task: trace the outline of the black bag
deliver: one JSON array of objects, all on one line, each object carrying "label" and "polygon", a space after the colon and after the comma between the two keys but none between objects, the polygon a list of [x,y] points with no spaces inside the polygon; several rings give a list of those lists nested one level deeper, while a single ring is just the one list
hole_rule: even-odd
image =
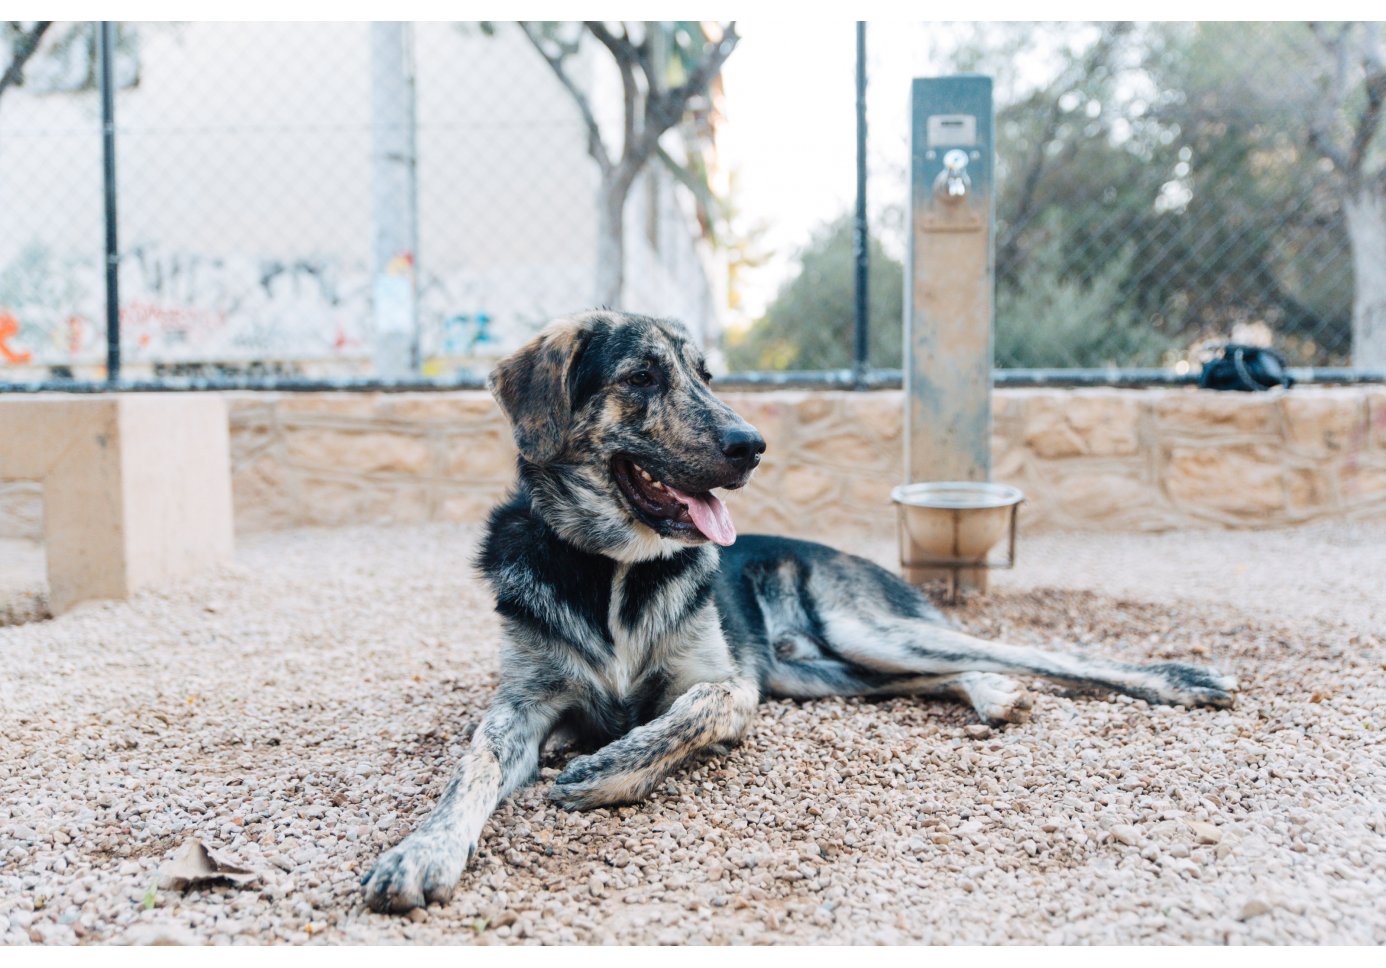
[{"label": "black bag", "polygon": [[1290,387],[1296,381],[1289,375],[1284,357],[1272,349],[1241,344],[1228,344],[1222,346],[1216,357],[1203,365],[1198,386],[1207,389],[1241,391],[1260,391],[1279,386]]}]

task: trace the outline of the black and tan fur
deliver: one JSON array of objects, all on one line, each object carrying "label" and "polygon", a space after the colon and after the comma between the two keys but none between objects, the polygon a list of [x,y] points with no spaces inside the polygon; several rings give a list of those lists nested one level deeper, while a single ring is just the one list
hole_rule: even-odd
[{"label": "black and tan fur", "polygon": [[533,777],[544,741],[562,733],[593,752],[570,760],[549,795],[565,808],[580,809],[640,799],[694,754],[734,744],[742,737],[762,696],[899,695],[951,696],[970,703],[987,722],[1019,722],[1028,718],[1030,701],[1023,686],[1002,672],[1125,692],[1154,702],[1230,706],[1237,683],[1213,670],[1172,663],[1137,665],[984,641],[955,630],[917,590],[870,562],[809,542],[750,535],[721,550],[685,521],[652,516],[635,506],[630,466],[687,493],[743,486],[765,446],[751,427],[711,393],[701,355],[677,323],[600,310],[558,321],[496,369],[490,386],[513,426],[520,457],[516,491],[491,515],[478,566],[494,591],[504,630],[500,687],[431,816],[411,835],[380,858],[364,882],[368,903],[376,910],[404,911],[450,897],[496,804]]}]

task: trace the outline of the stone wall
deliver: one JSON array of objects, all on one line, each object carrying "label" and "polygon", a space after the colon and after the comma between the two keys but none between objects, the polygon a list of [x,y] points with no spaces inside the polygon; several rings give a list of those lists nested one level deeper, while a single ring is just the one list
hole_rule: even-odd
[{"label": "stone wall", "polygon": [[[1186,389],[1118,390],[1007,389],[995,393],[993,477],[1024,489],[1023,527],[1146,530],[1217,526],[1265,528],[1333,517],[1386,517],[1386,387],[1300,388],[1285,393],[1223,394]],[[237,526],[242,531],[308,525],[479,520],[507,488],[513,475],[514,449],[502,417],[482,391],[428,394],[229,394]],[[765,434],[770,447],[752,485],[727,499],[739,528],[818,538],[892,540],[895,517],[887,494],[902,475],[902,393],[774,391],[724,394],[730,403]],[[0,536],[38,536],[37,490],[32,484],[0,484]]]}]

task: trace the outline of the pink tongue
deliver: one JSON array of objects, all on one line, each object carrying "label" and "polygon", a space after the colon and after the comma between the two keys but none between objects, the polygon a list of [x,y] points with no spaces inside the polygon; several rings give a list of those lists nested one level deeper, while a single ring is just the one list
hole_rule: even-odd
[{"label": "pink tongue", "polygon": [[679,500],[686,505],[690,516],[698,529],[705,537],[722,546],[731,546],[736,538],[735,526],[725,505],[718,497],[709,492],[700,497],[682,492],[667,484],[666,488]]}]

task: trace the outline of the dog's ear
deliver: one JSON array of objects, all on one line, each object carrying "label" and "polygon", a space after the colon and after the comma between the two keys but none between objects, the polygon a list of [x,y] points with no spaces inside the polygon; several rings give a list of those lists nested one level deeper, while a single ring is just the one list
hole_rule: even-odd
[{"label": "dog's ear", "polygon": [[572,409],[567,379],[583,342],[583,327],[577,322],[564,320],[552,324],[518,351],[502,360],[488,378],[488,388],[511,424],[515,441],[522,456],[533,463],[543,463],[553,459],[562,451],[572,418]]}]

